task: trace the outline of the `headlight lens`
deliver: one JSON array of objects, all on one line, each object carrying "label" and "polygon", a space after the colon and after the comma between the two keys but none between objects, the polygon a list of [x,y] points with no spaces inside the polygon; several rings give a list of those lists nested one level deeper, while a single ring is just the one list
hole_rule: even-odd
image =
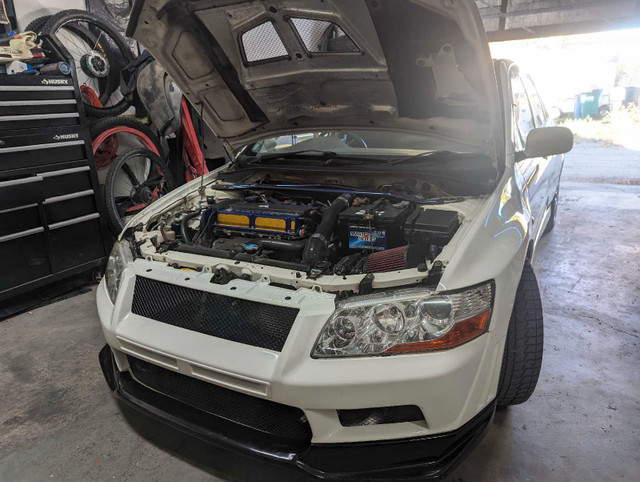
[{"label": "headlight lens", "polygon": [[115,304],[123,271],[128,266],[135,260],[132,248],[129,242],[125,240],[122,240],[115,243],[109,257],[105,271],[105,281],[110,300]]},{"label": "headlight lens", "polygon": [[490,282],[464,290],[442,294],[437,294],[420,289],[403,290],[392,294],[382,294],[354,297],[338,304],[337,309],[325,325],[317,341],[312,354],[314,358],[386,355],[446,349],[465,343],[485,332],[488,326],[493,300],[493,284]]}]

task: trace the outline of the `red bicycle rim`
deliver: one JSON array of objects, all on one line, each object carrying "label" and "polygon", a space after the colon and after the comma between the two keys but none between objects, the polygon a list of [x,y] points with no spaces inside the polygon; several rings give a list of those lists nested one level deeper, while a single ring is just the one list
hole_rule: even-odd
[{"label": "red bicycle rim", "polygon": [[92,142],[92,148],[94,155],[101,145],[109,136],[121,133],[128,133],[137,136],[143,143],[145,147],[160,157],[160,154],[156,146],[148,136],[136,129],[126,126],[118,126],[106,130],[100,133]]}]

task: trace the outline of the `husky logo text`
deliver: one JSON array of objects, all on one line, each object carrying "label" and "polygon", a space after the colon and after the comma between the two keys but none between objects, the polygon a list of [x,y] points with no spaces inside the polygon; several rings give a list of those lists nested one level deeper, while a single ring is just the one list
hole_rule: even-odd
[{"label": "husky logo text", "polygon": [[69,85],[69,80],[67,79],[42,79],[40,84],[47,85]]},{"label": "husky logo text", "polygon": [[60,140],[79,139],[79,133],[75,133],[71,134],[57,134],[53,136],[53,140],[59,141]]}]

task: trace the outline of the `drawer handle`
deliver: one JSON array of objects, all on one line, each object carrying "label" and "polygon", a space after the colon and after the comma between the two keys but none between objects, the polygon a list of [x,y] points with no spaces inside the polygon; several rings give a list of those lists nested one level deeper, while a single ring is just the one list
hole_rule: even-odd
[{"label": "drawer handle", "polygon": [[49,225],[49,229],[50,231],[65,227],[76,224],[91,220],[96,219],[100,217],[100,213],[91,214],[56,223]]},{"label": "drawer handle", "polygon": [[[38,175],[44,178],[54,177],[87,171],[91,171],[89,166],[82,166],[84,167],[71,168],[62,170],[39,173]],[[88,162],[88,159],[82,160]]]},{"label": "drawer handle", "polygon": [[4,214],[21,210],[37,207],[39,205],[36,203],[33,204],[25,205],[7,209],[3,210],[0,210],[0,214]]},{"label": "drawer handle", "polygon": [[38,175],[35,176],[13,180],[8,181],[0,182],[0,188],[10,187],[20,185],[28,184],[36,182],[44,181],[42,177]]},{"label": "drawer handle", "polygon": [[16,106],[20,107],[27,106],[37,106],[60,105],[70,105],[78,103],[75,99],[63,99],[61,100],[32,100],[10,101],[0,101],[0,107],[5,107]]},{"label": "drawer handle", "polygon": [[44,205],[51,204],[64,201],[82,197],[95,194],[93,190],[86,190],[83,191],[57,196],[45,199],[43,203]]},{"label": "drawer handle", "polygon": [[24,121],[31,120],[45,120],[49,119],[72,118],[79,117],[79,113],[75,112],[76,113],[69,113],[47,114],[19,115],[5,116],[0,116],[0,122]]},{"label": "drawer handle", "polygon": [[7,235],[0,237],[0,243],[9,241],[36,234],[44,232],[44,227],[39,227],[16,233]]},{"label": "drawer handle", "polygon": [[27,91],[74,91],[74,85],[65,85],[63,86],[0,86],[0,91],[10,92]]},{"label": "drawer handle", "polygon": [[77,145],[81,145],[85,144],[83,140],[79,140],[77,141],[68,141],[56,143],[39,144],[23,146],[3,148],[0,148],[0,153],[7,153],[46,149],[61,147]]}]

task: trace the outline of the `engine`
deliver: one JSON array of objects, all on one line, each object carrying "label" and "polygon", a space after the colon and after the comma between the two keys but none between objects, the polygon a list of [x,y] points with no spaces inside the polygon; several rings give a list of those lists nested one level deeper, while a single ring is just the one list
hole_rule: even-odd
[{"label": "engine", "polygon": [[212,223],[212,228],[216,233],[229,235],[239,233],[280,237],[289,239],[304,238],[308,230],[316,224],[312,218],[317,216],[317,209],[308,205],[293,205],[273,203],[257,203],[238,202],[220,210],[218,210]]},{"label": "engine", "polygon": [[205,207],[197,211],[182,213],[170,223],[175,238],[170,240],[168,249],[281,267],[306,272],[311,276],[330,274],[342,275],[387,272],[418,267],[435,258],[459,228],[459,217],[456,211],[429,208],[410,201],[400,200],[391,195],[373,199],[345,192],[331,197],[321,196],[309,197],[283,196],[269,197],[264,194],[251,193],[243,198],[232,198],[219,201],[209,198]]}]

